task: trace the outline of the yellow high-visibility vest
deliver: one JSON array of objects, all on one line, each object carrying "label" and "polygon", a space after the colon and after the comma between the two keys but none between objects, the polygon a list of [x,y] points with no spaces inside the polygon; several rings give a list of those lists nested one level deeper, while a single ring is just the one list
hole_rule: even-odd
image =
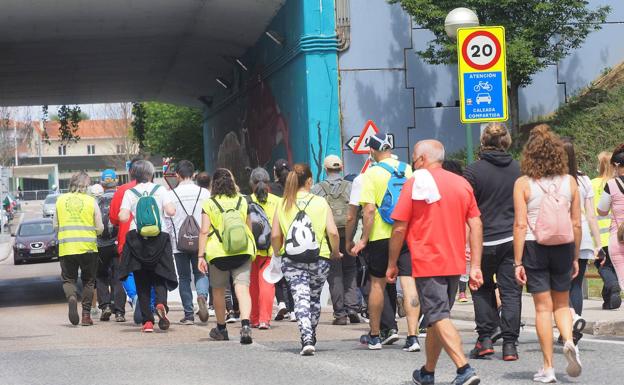
[{"label": "yellow high-visibility vest", "polygon": [[[601,240],[601,247],[607,247],[609,244],[611,218],[609,215],[605,216],[600,216],[596,213]],[[605,186],[608,180],[600,178],[595,178],[591,180],[591,181],[594,192],[594,206],[597,208],[599,202]]]},{"label": "yellow high-visibility vest", "polygon": [[97,237],[94,218],[95,208],[95,199],[87,194],[81,193],[66,193],[59,197],[56,204],[57,215],[59,228],[58,229],[59,256],[76,255],[92,252],[97,252]]}]

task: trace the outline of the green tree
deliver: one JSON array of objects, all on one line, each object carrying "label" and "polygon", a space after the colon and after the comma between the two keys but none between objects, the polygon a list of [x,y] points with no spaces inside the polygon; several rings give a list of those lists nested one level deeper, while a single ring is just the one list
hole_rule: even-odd
[{"label": "green tree", "polygon": [[203,168],[203,117],[200,109],[155,102],[142,103],[145,115],[144,132],[144,140],[145,150],[178,160],[185,159],[192,161],[198,169]]},{"label": "green tree", "polygon": [[132,115],[133,117],[131,125],[132,129],[132,133],[134,137],[137,141],[139,145],[139,149],[143,150],[145,146],[145,127],[146,113],[144,103],[138,103],[134,102],[136,103],[132,103]]},{"label": "green tree", "polygon": [[444,29],[444,20],[449,11],[458,7],[465,7],[473,10],[477,13],[481,26],[504,26],[506,31],[507,53],[507,65],[509,85],[509,96],[513,131],[517,132],[519,125],[519,89],[531,84],[533,75],[550,65],[555,64],[581,45],[589,33],[600,28],[610,11],[610,7],[606,6],[590,9],[587,1],[583,0],[388,0],[392,3],[400,3],[405,10],[414,17],[415,22],[434,33],[435,39],[429,42],[426,49],[417,53],[427,62],[433,64],[450,64],[457,63],[456,43],[448,37]]},{"label": "green tree", "polygon": [[[89,118],[87,114],[81,111],[81,108],[77,105],[73,107],[70,107],[66,105],[62,105],[58,107],[57,114],[52,115],[51,119],[59,122],[59,137],[61,142],[67,143],[72,142],[76,143],[80,140],[80,136],[78,135],[79,125],[80,121],[85,120]],[[48,118],[48,106],[44,105],[42,108],[42,120],[45,122]],[[47,132],[44,129],[43,137],[45,142],[49,144],[51,143]]]}]

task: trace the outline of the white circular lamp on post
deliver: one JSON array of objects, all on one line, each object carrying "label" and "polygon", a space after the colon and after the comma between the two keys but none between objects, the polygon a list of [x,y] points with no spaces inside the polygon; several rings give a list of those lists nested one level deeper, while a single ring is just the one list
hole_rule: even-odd
[{"label": "white circular lamp on post", "polygon": [[[451,39],[456,40],[457,36],[457,30],[460,28],[479,27],[479,20],[477,14],[468,8],[461,7],[454,9],[448,13],[445,19],[445,30],[447,34]],[[466,124],[466,147],[467,165],[474,161],[474,156],[472,132],[472,128],[471,124]]]},{"label": "white circular lamp on post", "polygon": [[453,39],[456,39],[457,35],[457,30],[460,28],[474,27],[479,26],[479,20],[477,14],[473,11],[467,8],[461,7],[460,8],[456,8],[449,12],[445,19],[445,30],[448,36]]}]

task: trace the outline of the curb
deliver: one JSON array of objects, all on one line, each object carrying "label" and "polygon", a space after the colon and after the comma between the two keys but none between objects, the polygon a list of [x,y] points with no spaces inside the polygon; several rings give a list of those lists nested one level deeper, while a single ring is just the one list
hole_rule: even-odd
[{"label": "curb", "polygon": [[[587,320],[583,333],[595,336],[624,336],[624,321],[615,320],[609,321],[591,321]],[[456,306],[453,307],[451,318],[454,319],[466,321],[473,321],[475,320],[472,304],[470,304],[469,309],[465,310],[461,308],[468,305],[467,303],[466,305]],[[535,327],[535,319],[532,317],[521,317],[521,321],[525,323],[525,326]]]}]

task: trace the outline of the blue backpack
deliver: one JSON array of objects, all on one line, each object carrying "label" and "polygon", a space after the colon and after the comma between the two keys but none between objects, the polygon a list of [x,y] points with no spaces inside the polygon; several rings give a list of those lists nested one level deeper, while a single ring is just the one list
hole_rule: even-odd
[{"label": "blue backpack", "polygon": [[382,168],[391,174],[391,176],[388,182],[386,191],[381,203],[378,207],[378,211],[382,219],[388,224],[392,224],[395,222],[391,217],[394,209],[397,203],[402,189],[407,180],[405,173],[407,165],[401,161],[396,169],[386,163],[380,162],[375,165]]}]

